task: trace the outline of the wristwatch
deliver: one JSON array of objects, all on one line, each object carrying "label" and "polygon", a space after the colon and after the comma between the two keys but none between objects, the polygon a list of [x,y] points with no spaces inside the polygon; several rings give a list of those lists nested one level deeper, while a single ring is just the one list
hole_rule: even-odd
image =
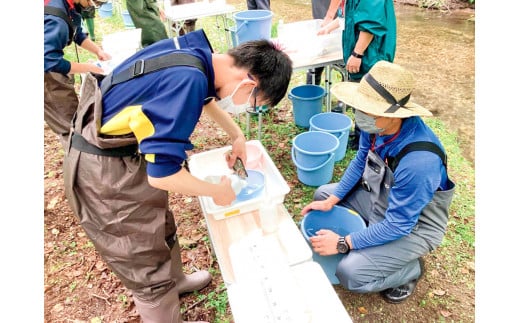
[{"label": "wristwatch", "polygon": [[350,248],[348,244],[345,240],[345,237],[339,237],[339,239],[337,245],[337,249],[339,253],[343,254],[347,254],[350,252]]}]

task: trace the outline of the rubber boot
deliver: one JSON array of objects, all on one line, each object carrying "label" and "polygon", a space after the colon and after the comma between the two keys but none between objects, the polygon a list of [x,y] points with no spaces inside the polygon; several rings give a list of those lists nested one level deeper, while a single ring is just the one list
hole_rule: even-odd
[{"label": "rubber boot", "polygon": [[177,238],[170,252],[172,261],[172,277],[176,279],[177,288],[180,295],[202,289],[210,283],[212,278],[209,272],[204,270],[198,271],[191,274],[186,275],[183,271],[183,267],[178,239]]},{"label": "rubber boot", "polygon": [[143,323],[210,323],[205,321],[199,321],[193,322],[183,321],[180,312],[180,302],[177,288],[173,288],[163,295],[158,297],[152,301],[142,299],[134,294],[133,299],[139,314]]},{"label": "rubber boot", "polygon": [[94,19],[92,18],[85,18],[85,20],[89,34],[91,40],[94,41],[95,41],[94,25]]}]

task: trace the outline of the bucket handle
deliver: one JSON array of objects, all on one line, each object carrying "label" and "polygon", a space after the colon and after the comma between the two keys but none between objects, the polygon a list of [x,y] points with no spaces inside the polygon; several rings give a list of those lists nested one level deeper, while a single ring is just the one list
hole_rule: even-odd
[{"label": "bucket handle", "polygon": [[288,97],[291,101],[292,100],[296,98],[290,93],[288,93]]},{"label": "bucket handle", "polygon": [[317,170],[323,167],[328,163],[329,163],[332,158],[334,158],[335,153],[334,152],[330,153],[330,157],[323,163],[320,165],[316,167],[310,168],[302,167],[296,160],[294,151],[295,151],[294,145],[293,147],[292,145],[291,152],[291,156],[294,164],[300,169],[308,172]]},{"label": "bucket handle", "polygon": [[237,26],[237,28],[235,32],[237,35],[239,31],[243,26],[248,24],[248,21],[243,21],[243,23],[239,26]]}]

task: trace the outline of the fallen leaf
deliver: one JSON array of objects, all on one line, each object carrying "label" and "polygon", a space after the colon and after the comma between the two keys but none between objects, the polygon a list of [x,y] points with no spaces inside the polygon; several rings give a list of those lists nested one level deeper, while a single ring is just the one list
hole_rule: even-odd
[{"label": "fallen leaf", "polygon": [[52,234],[56,236],[61,232],[57,229],[55,228],[54,227],[51,231]]},{"label": "fallen leaf", "polygon": [[61,312],[64,308],[63,304],[60,303],[56,304],[54,307],[53,305],[52,311],[55,312]]},{"label": "fallen leaf", "polygon": [[442,316],[445,317],[449,317],[453,314],[452,313],[446,310],[442,310],[440,311]]},{"label": "fallen leaf", "polygon": [[188,197],[184,199],[184,202],[190,204],[188,203],[192,203],[193,199],[194,198]]},{"label": "fallen leaf", "polygon": [[358,310],[360,314],[368,314],[368,312],[365,307],[358,307]]},{"label": "fallen leaf", "polygon": [[62,196],[57,196],[53,198],[47,205],[47,209],[54,209],[54,208],[59,201],[60,201],[61,197]]},{"label": "fallen leaf", "polygon": [[433,293],[438,296],[442,296],[446,294],[446,291],[437,289],[432,291],[434,292]]},{"label": "fallen leaf", "polygon": [[460,271],[462,274],[469,274],[469,270],[466,268],[461,268]]},{"label": "fallen leaf", "polygon": [[106,269],[105,264],[103,261],[97,261],[95,265],[96,269],[100,271],[104,271]]}]

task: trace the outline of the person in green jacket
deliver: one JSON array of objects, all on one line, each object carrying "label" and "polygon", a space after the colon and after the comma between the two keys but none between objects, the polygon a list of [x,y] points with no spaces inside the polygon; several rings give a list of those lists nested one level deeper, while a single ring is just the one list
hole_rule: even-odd
[{"label": "person in green jacket", "polygon": [[162,19],[164,19],[163,14],[159,8],[155,0],[126,0],[127,9],[136,28],[141,28],[141,44],[143,48],[160,40],[168,38],[168,34]]},{"label": "person in green jacket", "polygon": [[[359,82],[362,78],[377,62],[383,60],[393,63],[396,49],[396,19],[393,0],[343,0],[338,7],[343,11],[339,13],[337,18],[319,30],[318,34],[327,34],[339,27],[343,27],[342,35],[343,57],[347,74],[348,81]],[[349,146],[354,149],[357,149],[359,138],[359,129],[356,125],[353,137],[349,139]],[[331,1],[328,12],[333,12],[338,8],[337,1]]]}]

